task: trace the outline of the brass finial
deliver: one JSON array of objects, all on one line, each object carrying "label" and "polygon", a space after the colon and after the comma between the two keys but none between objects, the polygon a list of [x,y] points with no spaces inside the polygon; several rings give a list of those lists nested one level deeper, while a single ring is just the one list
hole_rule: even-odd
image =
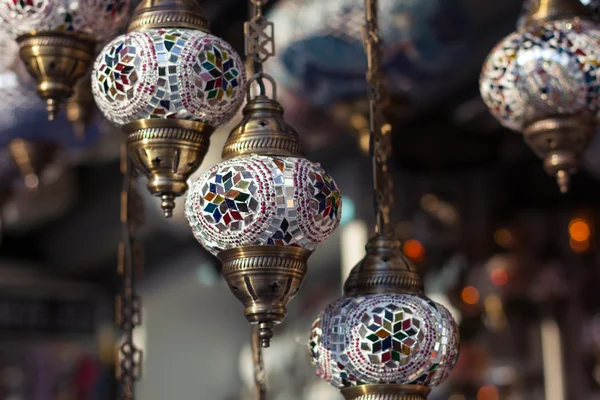
[{"label": "brass finial", "polygon": [[144,0],[136,7],[131,21],[128,27],[128,31],[138,31],[156,28],[178,28],[199,30],[209,32],[210,28],[201,6],[197,0]]},{"label": "brass finial", "polygon": [[585,19],[593,19],[591,11],[578,0],[534,0],[532,5],[526,17],[525,26],[542,23],[542,22],[566,18],[578,17]]},{"label": "brass finial", "polygon": [[[244,118],[231,132],[224,147],[222,154],[223,159],[230,159],[238,156],[254,154],[262,155],[279,156],[304,157],[303,149],[297,132],[283,119],[284,110],[277,101],[268,97],[264,93],[264,87],[261,82],[261,94],[252,99],[248,93],[248,103],[243,110]],[[257,77],[256,75],[248,83],[248,89]],[[262,79],[272,79],[267,75],[262,75]]]},{"label": "brass finial", "polygon": [[544,160],[544,169],[551,176],[556,177],[561,193],[567,193],[569,188],[570,176],[578,170],[579,164],[578,159],[589,143],[595,132],[596,125],[592,117],[578,116],[558,117],[545,119],[535,122],[526,127],[523,133],[526,142],[538,156]]}]

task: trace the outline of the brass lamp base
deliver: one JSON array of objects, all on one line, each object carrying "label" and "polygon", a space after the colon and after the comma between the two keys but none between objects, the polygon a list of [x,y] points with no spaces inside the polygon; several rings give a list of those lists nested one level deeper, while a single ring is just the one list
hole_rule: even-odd
[{"label": "brass lamp base", "polygon": [[595,132],[596,124],[592,118],[574,117],[557,117],[538,121],[527,126],[524,132],[525,141],[539,157],[544,160],[544,169],[551,176],[555,176],[562,194],[568,192],[570,181],[570,176],[577,172],[579,165],[579,158],[589,143]]},{"label": "brass lamp base", "polygon": [[244,304],[246,318],[251,323],[259,325],[261,343],[262,347],[269,347],[273,332],[273,326],[282,322],[287,313],[286,305],[292,300],[299,291],[307,271],[307,261],[312,252],[301,247],[266,245],[262,246],[258,245],[235,248],[223,251],[217,255],[222,263],[222,273],[234,295]]},{"label": "brass lamp base", "polygon": [[184,194],[188,188],[187,181],[192,173],[198,169],[207,153],[213,128],[201,122],[195,121],[171,119],[146,119],[133,122],[124,126],[123,130],[128,136],[128,148],[136,168],[144,173],[148,179],[148,189],[154,195],[162,198],[161,204],[165,217],[170,218],[175,207],[174,198]]},{"label": "brass lamp base", "polygon": [[60,147],[56,143],[39,141],[29,141],[21,139],[13,139],[8,146],[8,151],[14,163],[23,177],[25,185],[31,189],[37,189],[39,185],[40,177],[47,166],[53,162]]},{"label": "brass lamp base", "polygon": [[37,81],[37,93],[46,101],[49,120],[53,120],[58,112],[61,103],[70,97],[78,80],[88,71],[93,59],[96,42],[91,38],[81,34],[70,32],[38,32],[20,36],[17,40],[20,46],[20,57],[24,62],[29,72]]},{"label": "brass lamp base", "polygon": [[428,387],[419,385],[405,385],[383,384],[377,385],[364,385],[353,387],[345,388],[341,390],[346,400],[426,400],[430,390]]}]

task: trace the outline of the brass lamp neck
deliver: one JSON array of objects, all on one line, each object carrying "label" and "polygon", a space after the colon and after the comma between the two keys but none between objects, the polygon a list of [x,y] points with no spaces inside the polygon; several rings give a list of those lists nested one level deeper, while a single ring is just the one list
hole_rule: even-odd
[{"label": "brass lamp neck", "polygon": [[128,28],[128,32],[165,28],[179,28],[199,30],[209,32],[210,27],[198,0],[143,0],[136,8]]},{"label": "brass lamp neck", "polygon": [[526,18],[526,26],[528,25],[537,24],[549,21],[560,19],[578,17],[586,19],[592,19],[591,11],[578,0],[534,0],[533,4]]},{"label": "brass lamp neck", "polygon": [[422,292],[423,285],[416,266],[402,252],[400,242],[389,236],[377,234],[366,245],[366,255],[352,270],[344,286],[344,296],[352,296],[362,294],[391,293],[404,293],[417,294]]}]

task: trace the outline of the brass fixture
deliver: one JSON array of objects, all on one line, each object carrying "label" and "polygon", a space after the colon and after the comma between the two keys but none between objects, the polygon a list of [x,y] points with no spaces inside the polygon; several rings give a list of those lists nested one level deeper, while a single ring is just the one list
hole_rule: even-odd
[{"label": "brass fixture", "polygon": [[73,95],[73,89],[77,82],[88,70],[93,59],[96,43],[94,39],[81,33],[53,31],[51,32],[36,32],[19,36],[17,40],[20,45],[20,55],[27,69],[37,82],[37,91],[41,98],[45,101],[49,120],[53,120],[58,112],[61,104]]},{"label": "brass fixture", "polygon": [[430,389],[424,386],[412,385],[365,385],[346,388],[341,390],[342,393],[346,400],[370,400],[374,395],[376,399],[395,400],[425,400],[430,391]]},{"label": "brass fixture", "polygon": [[94,118],[96,110],[96,106],[92,95],[90,78],[89,76],[80,80],[76,87],[73,95],[66,104],[66,114],[67,118],[71,123],[74,129],[76,137],[80,140],[84,140],[86,131]]},{"label": "brass fixture", "polygon": [[595,133],[596,122],[591,118],[575,117],[556,117],[538,121],[527,126],[523,132],[526,142],[538,156],[544,160],[544,169],[550,175],[556,177],[561,193],[566,193],[569,187],[570,177],[578,170],[580,157]]},{"label": "brass fixture", "polygon": [[529,25],[542,23],[547,21],[568,18],[577,17],[581,18],[592,19],[592,14],[590,10],[579,1],[565,0],[537,0],[529,10],[525,18],[525,26]]},{"label": "brass fixture", "polygon": [[243,119],[231,132],[225,144],[222,154],[223,159],[229,159],[239,156],[255,154],[260,155],[304,157],[303,149],[297,132],[283,118],[284,111],[280,104],[264,95],[261,95],[249,100],[243,110]]},{"label": "brass fixture", "polygon": [[205,17],[203,10],[196,0],[143,0],[135,9],[131,20],[128,27],[128,32],[137,31],[142,31],[150,29],[177,28],[200,30],[206,32],[210,31],[209,24]]},{"label": "brass fixture", "polygon": [[[391,127],[386,122],[383,114],[384,94],[382,90],[381,49],[378,25],[377,0],[365,0],[365,45],[368,58],[369,104],[369,130],[376,218],[375,236],[367,243],[365,256],[352,270],[344,285],[344,297],[328,306],[313,324],[309,345],[312,362],[321,378],[340,390],[346,400],[426,400],[432,386],[439,384],[455,364],[458,356],[458,329],[449,312],[442,306],[427,298],[423,293],[423,285],[416,266],[402,253],[400,243],[394,239],[393,225],[390,218],[393,202],[393,183],[388,163],[391,152]],[[426,318],[435,318],[427,333],[415,334]],[[417,351],[402,343],[403,338],[411,336],[410,345],[420,341]],[[389,347],[384,348],[380,340],[388,340]]]},{"label": "brass fixture", "polygon": [[123,130],[128,136],[127,142],[129,151],[136,168],[142,172],[148,179],[148,189],[152,194],[161,198],[161,204],[165,217],[171,217],[175,205],[174,201],[176,197],[183,195],[188,189],[187,181],[190,175],[199,168],[208,150],[210,142],[210,136],[215,129],[202,122],[189,120],[167,119],[142,119],[124,126]]},{"label": "brass fixture", "polygon": [[283,246],[246,246],[225,250],[217,255],[222,264],[222,273],[234,295],[244,304],[246,317],[249,322],[259,326],[259,336],[263,347],[268,347],[273,334],[273,326],[282,322],[287,313],[286,307],[299,291],[307,270],[307,261],[312,252],[301,247]]},{"label": "brass fixture", "polygon": [[13,139],[8,146],[8,151],[13,161],[17,167],[24,180],[25,185],[31,189],[37,189],[39,185],[41,177],[47,166],[53,162],[58,152],[59,147],[56,143],[48,141],[32,141],[21,139]]}]

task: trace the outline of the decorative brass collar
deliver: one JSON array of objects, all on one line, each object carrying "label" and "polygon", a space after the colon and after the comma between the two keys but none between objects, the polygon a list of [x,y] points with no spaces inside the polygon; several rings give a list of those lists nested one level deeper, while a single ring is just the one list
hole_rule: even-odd
[{"label": "decorative brass collar", "polygon": [[164,28],[183,28],[199,30],[209,32],[210,30],[209,24],[200,5],[198,0],[144,0],[136,7],[131,21],[128,27],[128,32]]},{"label": "decorative brass collar", "polygon": [[304,157],[303,149],[297,132],[283,119],[284,110],[278,102],[262,95],[249,100],[243,110],[244,118],[231,132],[224,147],[222,154],[223,159],[228,159],[239,156],[254,154],[276,156]]},{"label": "decorative brass collar", "polygon": [[578,17],[584,19],[593,19],[591,11],[578,0],[536,0],[527,15],[525,26],[542,23],[548,21],[566,18]]},{"label": "decorative brass collar", "polygon": [[407,293],[416,294],[422,292],[422,282],[416,266],[402,253],[400,242],[389,236],[377,235],[366,244],[366,255],[352,270],[344,285],[344,296],[352,296],[362,294],[389,293]]},{"label": "decorative brass collar", "polygon": [[345,388],[341,390],[346,400],[425,400],[430,391],[428,387],[420,385],[405,385],[383,384],[377,385],[364,385],[353,387]]}]

